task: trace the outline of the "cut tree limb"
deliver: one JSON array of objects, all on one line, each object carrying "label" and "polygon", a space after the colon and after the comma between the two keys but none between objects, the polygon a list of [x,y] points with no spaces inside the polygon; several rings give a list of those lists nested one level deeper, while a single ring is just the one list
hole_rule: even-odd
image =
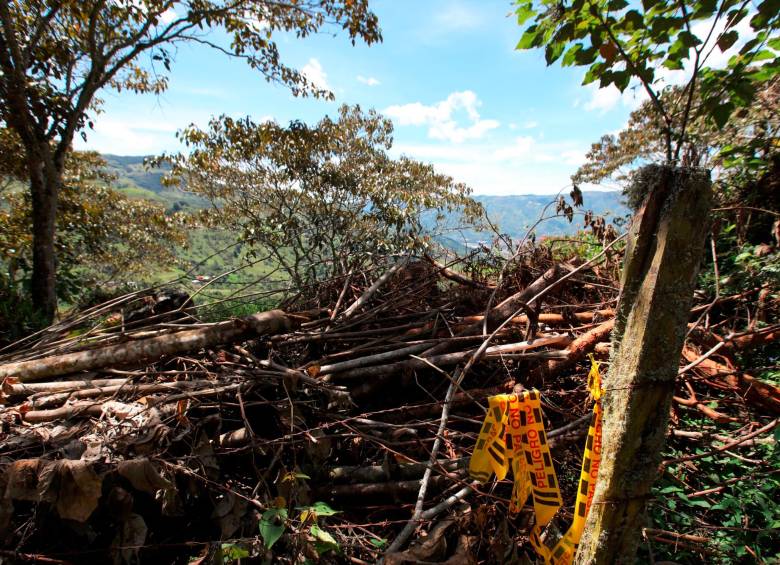
[{"label": "cut tree limb", "polygon": [[[426,356],[424,360],[414,359],[387,364],[355,368],[332,375],[334,380],[342,380],[366,377],[379,377],[393,374],[405,369],[420,369],[428,366],[427,361],[437,366],[452,366],[468,358],[475,350],[469,350],[430,356]],[[488,348],[485,352],[485,357],[499,357],[503,354],[527,351],[544,347],[564,347],[571,342],[571,338],[565,335],[541,336],[536,339],[512,344],[505,344]]]},{"label": "cut tree limb", "polygon": [[578,362],[585,358],[587,354],[593,352],[598,344],[608,339],[615,325],[614,318],[604,322],[581,335],[574,340],[566,349],[567,354],[565,358],[552,360],[541,363],[538,369],[532,373],[533,377],[542,377],[546,378],[553,377],[558,375]]},{"label": "cut tree limb", "polygon": [[[568,324],[575,321],[581,323],[590,323],[596,321],[602,321],[614,316],[614,310],[610,309],[600,309],[602,310],[579,312],[575,312],[568,315],[553,313],[541,313],[538,317],[538,323],[554,326],[558,326]],[[511,319],[510,324],[516,325],[522,325],[527,324],[529,320],[527,315],[521,315]],[[462,322],[469,323],[481,322],[485,316],[477,315],[475,316],[468,316],[461,319]]]},{"label": "cut tree limb", "polygon": [[207,327],[176,332],[152,338],[129,342],[91,350],[87,350],[39,359],[8,364],[0,366],[0,379],[12,377],[23,383],[69,374],[85,370],[91,370],[148,360],[155,360],[161,357],[192,351],[258,335],[271,335],[288,331],[294,326],[294,319],[281,310],[272,310],[243,318],[217,323]]},{"label": "cut tree limb", "polygon": [[[698,362],[695,368],[701,373],[711,378],[716,378],[723,381],[731,388],[738,392],[746,401],[769,410],[776,414],[780,414],[780,388],[771,384],[767,383],[747,374],[736,371],[731,367],[708,358]],[[683,350],[683,357],[690,363],[696,362],[701,356],[686,346]]]}]

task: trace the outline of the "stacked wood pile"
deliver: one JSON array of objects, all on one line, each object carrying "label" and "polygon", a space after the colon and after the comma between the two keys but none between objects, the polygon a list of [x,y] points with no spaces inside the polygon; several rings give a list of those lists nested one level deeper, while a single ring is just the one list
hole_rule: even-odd
[{"label": "stacked wood pile", "polygon": [[[607,388],[609,343],[618,291],[614,270],[597,259],[572,265],[536,251],[504,268],[498,280],[483,279],[462,265],[442,265],[430,260],[394,259],[376,270],[337,278],[273,311],[212,324],[201,324],[186,301],[171,312],[123,318],[130,305],[150,299],[132,295],[83,311],[0,354],[0,512],[1,560],[59,563],[219,563],[244,557],[292,564],[304,561],[374,563],[384,555],[387,562],[494,563],[532,553],[525,542],[531,513],[508,519],[509,481],[481,488],[469,481],[465,469],[482,421],[487,396],[523,387],[541,389],[547,426],[566,503],[571,507],[589,410],[585,379],[591,352],[605,364]],[[730,333],[736,314],[751,307],[760,289],[696,305],[692,311],[689,337],[683,352],[673,421],[681,411],[696,410],[712,424],[702,429],[673,429],[674,441],[691,442],[715,452],[766,440],[780,412],[780,390],[738,369],[739,351],[777,340],[779,326],[762,324],[742,333]],[[675,532],[647,531],[664,542],[706,546],[707,540],[675,539]]]}]

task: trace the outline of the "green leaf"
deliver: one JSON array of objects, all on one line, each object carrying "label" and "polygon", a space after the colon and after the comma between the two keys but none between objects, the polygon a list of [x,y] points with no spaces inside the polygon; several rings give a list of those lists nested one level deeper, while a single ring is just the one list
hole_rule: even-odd
[{"label": "green leaf", "polygon": [[313,524],[310,528],[310,533],[319,541],[326,545],[330,549],[338,549],[339,545],[337,541],[327,532],[321,529],[317,524]]},{"label": "green leaf", "polygon": [[522,2],[518,7],[515,12],[517,19],[517,23],[521,26],[529,19],[534,16],[536,12],[533,8],[532,2]]},{"label": "green leaf", "polygon": [[640,13],[636,10],[631,10],[626,13],[624,20],[624,26],[627,31],[633,31],[638,30],[644,28],[644,19]]},{"label": "green leaf", "polygon": [[275,544],[284,533],[286,526],[286,521],[288,513],[286,508],[273,508],[264,512],[259,523],[259,531],[265,545],[269,550]]},{"label": "green leaf", "polygon": [[577,61],[577,57],[578,53],[582,50],[583,44],[577,43],[569,49],[566,52],[562,60],[562,66],[570,66],[574,65]]},{"label": "green leaf", "polygon": [[682,18],[676,17],[668,17],[660,16],[653,19],[651,26],[651,34],[654,40],[658,42],[662,41],[664,42],[668,41],[668,32],[673,29],[678,30],[680,29],[683,23]]},{"label": "green leaf", "polygon": [[660,494],[669,494],[671,493],[682,492],[682,488],[681,487],[672,485],[673,486],[667,486],[660,490],[659,491]]},{"label": "green leaf", "polygon": [[576,64],[580,65],[588,65],[593,63],[596,59],[598,51],[595,47],[591,47],[580,50],[575,55]]},{"label": "green leaf", "polygon": [[517,50],[529,49],[535,46],[535,42],[537,41],[537,38],[541,36],[542,32],[537,25],[532,25],[524,32],[516,47]]},{"label": "green leaf", "polygon": [[667,68],[671,70],[680,70],[684,68],[682,62],[677,58],[668,58],[663,62],[662,66]]},{"label": "green leaf", "polygon": [[765,49],[755,54],[752,58],[752,62],[756,62],[775,59],[776,55],[771,51]]},{"label": "green leaf", "polygon": [[221,550],[224,563],[230,563],[234,561],[238,561],[239,559],[251,557],[249,551],[244,548],[233,543],[223,543],[221,546]]},{"label": "green leaf", "polygon": [[591,83],[600,78],[603,73],[604,73],[606,66],[604,63],[596,63],[591,66],[586,73],[582,83],[582,85],[586,85]]},{"label": "green leaf", "polygon": [[723,52],[727,50],[734,45],[737,40],[739,36],[738,32],[734,30],[725,33],[718,39],[717,44],[720,50]]},{"label": "green leaf", "polygon": [[642,5],[645,11],[649,10],[658,3],[658,0],[642,0]]},{"label": "green leaf", "polygon": [[610,11],[618,11],[623,9],[628,6],[628,2],[625,0],[609,0],[608,7]]},{"label": "green leaf", "polygon": [[613,73],[612,80],[616,87],[623,93],[628,86],[632,76],[629,71],[617,71]]},{"label": "green leaf", "polygon": [[692,19],[705,19],[711,17],[717,9],[719,4],[718,0],[699,0],[693,7]]},{"label": "green leaf", "polygon": [[310,506],[302,507],[297,508],[298,510],[314,512],[316,515],[321,517],[332,516],[340,513],[340,511],[335,510],[328,505],[328,504],[324,502],[319,501]]},{"label": "green leaf", "polygon": [[379,549],[383,548],[388,544],[388,540],[383,538],[377,539],[379,538],[371,538],[369,541],[373,546]]},{"label": "green leaf", "polygon": [[548,66],[552,64],[559,58],[563,51],[566,45],[564,42],[557,42],[548,44],[545,50],[545,58]]},{"label": "green leaf", "polygon": [[702,43],[700,39],[689,31],[681,31],[678,36],[678,38],[686,47],[691,48],[696,46]]}]

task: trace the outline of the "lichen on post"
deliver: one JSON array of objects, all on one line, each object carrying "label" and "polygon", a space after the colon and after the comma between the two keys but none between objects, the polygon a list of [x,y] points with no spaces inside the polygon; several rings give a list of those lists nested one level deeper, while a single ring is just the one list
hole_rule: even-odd
[{"label": "lichen on post", "polygon": [[711,184],[708,172],[700,169],[678,168],[666,165],[650,165],[637,172],[632,193],[644,195],[643,204],[634,217],[629,235],[621,283],[621,292],[612,339],[612,355],[603,397],[604,417],[602,462],[593,503],[575,561],[580,564],[634,563],[647,498],[656,477],[667,428],[670,405],[702,250],[709,223]]}]

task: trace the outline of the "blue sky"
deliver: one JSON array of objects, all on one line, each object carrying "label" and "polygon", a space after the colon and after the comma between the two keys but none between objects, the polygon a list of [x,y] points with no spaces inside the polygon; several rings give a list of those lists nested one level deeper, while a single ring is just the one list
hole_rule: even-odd
[{"label": "blue sky", "polygon": [[378,0],[370,4],[379,17],[384,42],[368,47],[359,43],[353,47],[345,36],[328,34],[302,40],[284,37],[278,39],[282,59],[335,93],[335,102],[295,98],[284,87],[271,85],[241,62],[200,46],[180,46],[175,55],[168,91],[160,96],[102,92],[103,112],[95,121],[96,130],[76,147],[126,155],[144,155],[180,149],[174,133],[192,122],[203,127],[211,116],[222,114],[276,119],[281,124],[297,118],[313,122],[345,103],[373,107],[393,119],[395,129],[393,154],[404,154],[435,165],[437,169],[471,186],[476,194],[554,193],[566,186],[591,143],[605,133],[621,129],[639,98],[633,90],[625,93],[580,86],[584,69],[545,66],[542,50],[518,52],[514,48],[521,34],[508,0]]}]

